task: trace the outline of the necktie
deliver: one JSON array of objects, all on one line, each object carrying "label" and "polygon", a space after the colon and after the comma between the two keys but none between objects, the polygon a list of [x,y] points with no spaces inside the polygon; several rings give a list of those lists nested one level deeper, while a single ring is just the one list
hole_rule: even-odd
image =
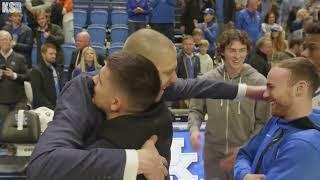
[{"label": "necktie", "polygon": [[49,65],[49,67],[52,71],[52,73],[54,80],[55,86],[56,94],[57,98],[60,92],[60,87],[57,73],[55,69],[52,65]]},{"label": "necktie", "polygon": [[187,78],[195,78],[194,75],[194,71],[193,62],[192,58],[187,57],[189,58],[187,58],[188,64],[189,77]]}]

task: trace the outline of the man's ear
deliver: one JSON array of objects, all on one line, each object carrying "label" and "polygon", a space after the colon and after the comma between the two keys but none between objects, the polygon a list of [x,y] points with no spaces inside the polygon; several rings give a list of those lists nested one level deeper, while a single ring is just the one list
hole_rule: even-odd
[{"label": "man's ear", "polygon": [[117,97],[114,97],[114,98],[111,103],[110,106],[111,111],[114,112],[119,112],[120,111],[121,103],[121,99]]},{"label": "man's ear", "polygon": [[307,93],[308,93],[309,87],[309,83],[306,81],[300,80],[302,81],[297,82],[295,90],[295,95],[299,97]]}]

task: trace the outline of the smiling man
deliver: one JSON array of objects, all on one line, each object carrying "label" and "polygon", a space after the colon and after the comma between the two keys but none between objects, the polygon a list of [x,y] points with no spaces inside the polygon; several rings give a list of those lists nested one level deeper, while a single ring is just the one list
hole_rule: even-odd
[{"label": "smiling man", "polygon": [[269,180],[274,179],[281,180],[304,179],[320,179],[320,174],[318,165],[320,162],[320,110],[312,110],[312,98],[314,93],[319,86],[320,80],[317,70],[312,63],[303,58],[297,58],[282,61],[270,70],[267,79],[267,89],[264,94],[264,97],[269,99],[272,106],[272,117],[261,131],[248,142],[244,147],[240,149],[237,157],[234,171],[237,180],[260,180],[265,179]]},{"label": "smiling man", "polygon": [[[241,101],[203,99],[192,99],[190,104],[189,123],[191,139],[190,140],[195,150],[199,147],[199,143],[201,120],[203,120],[206,113],[208,113],[208,119],[206,129],[204,151],[205,175],[207,179],[216,179],[224,180],[233,179],[233,164],[239,146],[242,146],[251,136],[259,131],[264,125],[266,121],[270,116],[270,107],[268,103],[249,99]],[[252,85],[266,85],[266,78],[256,70],[248,64],[243,64],[251,43],[247,34],[238,30],[231,29],[224,32],[219,40],[219,50],[223,58],[224,64],[219,66],[215,69],[208,72],[203,78],[213,80],[222,80],[228,82],[246,83]]]}]

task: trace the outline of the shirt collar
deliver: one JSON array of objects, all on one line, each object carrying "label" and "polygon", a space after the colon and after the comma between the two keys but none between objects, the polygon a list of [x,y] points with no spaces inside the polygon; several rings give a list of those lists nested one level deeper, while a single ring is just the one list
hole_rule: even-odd
[{"label": "shirt collar", "polygon": [[5,54],[1,49],[0,51],[1,55],[6,59],[12,54],[13,50],[12,48],[11,48],[8,53]]}]

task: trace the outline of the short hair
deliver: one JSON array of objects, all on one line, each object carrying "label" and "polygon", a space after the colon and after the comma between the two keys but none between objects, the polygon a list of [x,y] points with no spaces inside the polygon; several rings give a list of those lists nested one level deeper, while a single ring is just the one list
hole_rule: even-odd
[{"label": "short hair", "polygon": [[250,51],[251,43],[250,39],[247,33],[236,29],[230,29],[225,31],[224,31],[218,40],[218,50],[220,53],[225,51],[226,46],[227,46],[234,41],[238,41],[247,46],[247,50]]},{"label": "short hair", "polygon": [[272,14],[275,16],[275,23],[276,21],[277,20],[279,15],[277,14],[279,13],[271,11],[269,12],[265,15],[264,22],[264,23],[268,23],[269,16]]},{"label": "short hair", "polygon": [[318,88],[320,84],[320,79],[319,74],[316,67],[315,66],[311,61],[306,59],[307,58],[300,57],[296,57],[298,58],[293,58],[281,61],[275,66],[282,68],[288,69],[290,72],[290,76],[289,83],[292,85],[298,82],[299,81],[304,80],[308,82],[310,86],[310,94],[313,95]]},{"label": "short hair", "polygon": [[44,43],[41,47],[41,53],[46,53],[49,48],[57,50],[55,49],[57,49],[55,45],[51,43]]},{"label": "short hair", "polygon": [[200,42],[200,46],[204,46],[209,47],[209,45],[210,45],[208,40],[202,39]]},{"label": "short hair", "polygon": [[47,10],[41,9],[37,11],[36,14],[36,18],[37,20],[39,16],[42,15],[43,15],[47,18],[51,17],[50,16],[50,14]]},{"label": "short hair", "polygon": [[295,45],[299,45],[299,46],[303,44],[303,40],[301,39],[293,39],[291,40],[290,40],[289,44],[289,48],[293,48]]},{"label": "short hair", "polygon": [[271,40],[270,36],[264,36],[259,39],[258,40],[256,43],[256,48],[258,49],[262,48],[265,44],[266,41],[268,41],[272,42],[272,38]]},{"label": "short hair", "polygon": [[189,39],[193,41],[193,37],[190,35],[184,35],[182,38],[182,42],[184,42],[184,41]]},{"label": "short hair", "polygon": [[144,110],[154,103],[160,92],[160,87],[161,83],[158,70],[152,62],[144,57],[136,54],[121,51],[112,54],[107,58],[106,62],[107,66],[111,73],[111,80],[114,84],[129,100],[128,105],[137,108]]},{"label": "short hair", "polygon": [[192,35],[193,36],[198,35],[203,36],[203,31],[199,28],[195,28],[194,30],[193,28]]}]

